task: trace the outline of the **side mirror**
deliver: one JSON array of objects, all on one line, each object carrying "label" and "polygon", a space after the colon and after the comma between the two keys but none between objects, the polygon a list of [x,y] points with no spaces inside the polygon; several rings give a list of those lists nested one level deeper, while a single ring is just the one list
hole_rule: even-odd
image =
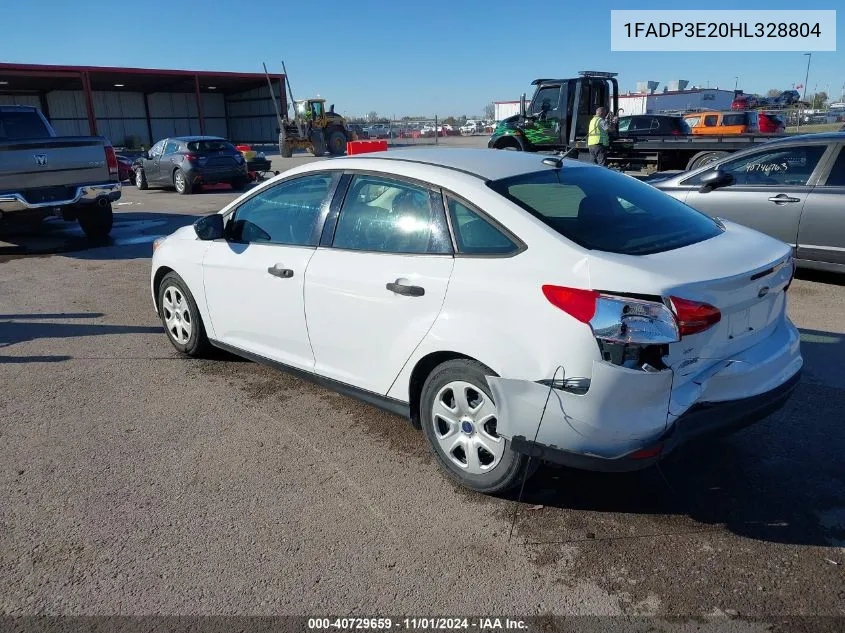
[{"label": "side mirror", "polygon": [[224,238],[224,224],[223,215],[216,213],[201,218],[194,223],[194,228],[200,240],[209,241]]},{"label": "side mirror", "polygon": [[701,185],[699,189],[699,193],[708,193],[718,188],[725,187],[733,184],[735,180],[732,174],[717,169],[715,169],[704,175],[701,180]]}]

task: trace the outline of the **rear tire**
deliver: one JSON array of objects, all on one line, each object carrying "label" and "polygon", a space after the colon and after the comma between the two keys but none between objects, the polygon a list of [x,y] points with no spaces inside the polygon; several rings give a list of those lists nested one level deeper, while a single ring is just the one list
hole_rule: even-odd
[{"label": "rear tire", "polygon": [[482,493],[497,493],[517,486],[528,474],[529,458],[510,449],[510,442],[496,433],[496,410],[485,375],[496,375],[479,362],[467,359],[458,359],[443,363],[434,369],[424,383],[420,400],[420,420],[432,452],[441,468],[462,485]]},{"label": "rear tire", "polygon": [[197,358],[206,356],[211,349],[196,302],[186,284],[178,274],[171,271],[164,276],[159,286],[157,300],[160,318],[171,344],[181,353]]},{"label": "rear tire", "polygon": [[231,182],[231,187],[232,185],[233,190],[240,191],[246,188],[250,179],[243,177],[243,178],[239,178]]},{"label": "rear tire", "polygon": [[92,205],[85,209],[81,209],[77,214],[77,219],[82,230],[89,239],[96,240],[100,240],[108,237],[113,225],[113,210],[110,203],[104,206],[98,204]]},{"label": "rear tire", "polygon": [[190,195],[192,192],[192,186],[186,174],[181,169],[177,169],[174,173],[173,180],[176,191],[181,195]]},{"label": "rear tire", "polygon": [[146,179],[143,169],[140,168],[135,171],[134,176],[135,184],[138,190],[148,190],[148,183]]}]

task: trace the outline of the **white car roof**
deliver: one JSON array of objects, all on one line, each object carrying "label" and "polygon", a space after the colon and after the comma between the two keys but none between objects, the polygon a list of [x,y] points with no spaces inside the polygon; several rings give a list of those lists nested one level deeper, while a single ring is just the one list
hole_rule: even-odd
[{"label": "white car roof", "polygon": [[[467,173],[486,180],[495,180],[552,168],[542,162],[548,155],[505,150],[448,148],[438,149],[392,150],[385,152],[376,152],[353,156],[330,159],[321,164],[327,165],[337,161],[373,160],[397,161],[435,166]],[[588,164],[572,160],[563,160],[564,169],[575,169],[590,168]]]}]

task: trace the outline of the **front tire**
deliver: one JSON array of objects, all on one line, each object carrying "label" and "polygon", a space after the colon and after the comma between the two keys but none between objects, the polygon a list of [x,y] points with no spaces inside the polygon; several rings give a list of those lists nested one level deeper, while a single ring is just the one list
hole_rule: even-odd
[{"label": "front tire", "polygon": [[201,357],[206,356],[210,348],[202,320],[195,301],[186,284],[178,274],[171,271],[164,276],[160,284],[157,298],[160,317],[169,340],[178,351],[191,357]]},{"label": "front tire", "polygon": [[174,173],[174,186],[177,192],[181,195],[190,195],[192,192],[192,186],[186,174],[181,169],[177,169]]},{"label": "front tire", "polygon": [[334,130],[329,133],[327,143],[330,154],[334,156],[340,156],[345,154],[346,150],[347,137],[341,130]]},{"label": "front tire", "polygon": [[482,493],[497,493],[517,486],[526,474],[530,458],[511,450],[509,441],[498,435],[496,428],[497,421],[495,404],[492,399],[486,376],[495,374],[476,360],[459,359],[446,362],[436,367],[424,382],[420,402],[420,414],[422,426],[434,455],[443,470],[462,485]]},{"label": "front tire", "polygon": [[113,226],[113,209],[109,202],[106,206],[100,206],[99,204],[91,205],[87,208],[78,212],[77,218],[82,230],[89,239],[96,240],[107,238]]}]

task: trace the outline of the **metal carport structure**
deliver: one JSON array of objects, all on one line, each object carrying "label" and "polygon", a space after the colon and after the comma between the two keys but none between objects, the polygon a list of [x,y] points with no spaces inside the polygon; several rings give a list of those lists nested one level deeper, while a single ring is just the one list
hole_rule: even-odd
[{"label": "metal carport structure", "polygon": [[[263,73],[244,73],[182,70],[0,63],[0,104],[21,104],[38,106],[61,135],[99,134],[109,138],[115,146],[150,145],[162,137],[190,134],[209,134],[222,136],[236,142],[253,143],[275,143],[277,139],[277,123],[266,77]],[[271,75],[274,96],[284,112],[287,108],[283,74]]]}]

